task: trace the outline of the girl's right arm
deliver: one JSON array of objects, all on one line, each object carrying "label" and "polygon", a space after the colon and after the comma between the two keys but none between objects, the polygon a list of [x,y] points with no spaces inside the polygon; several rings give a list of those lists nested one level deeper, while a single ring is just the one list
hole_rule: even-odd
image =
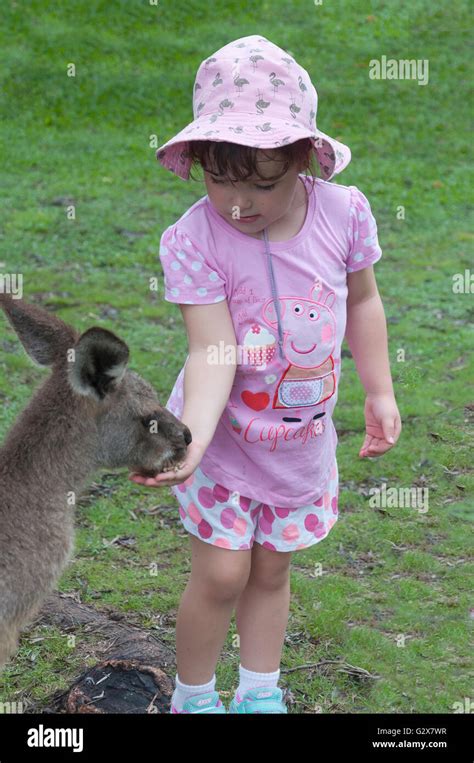
[{"label": "girl's right arm", "polygon": [[[189,356],[186,364],[184,378],[184,406],[181,420],[190,429],[192,436],[205,450],[212,439],[218,422],[228,400],[236,372],[236,338],[227,300],[209,305],[180,305],[188,336]],[[230,357],[234,362],[209,363],[211,347],[222,362]]]},{"label": "girl's right arm", "polygon": [[[229,398],[235,375],[237,358],[236,339],[232,320],[226,299],[217,303],[201,305],[180,304],[188,336],[189,355],[184,372],[184,405],[181,420],[191,431],[192,441],[187,450],[187,454],[181,469],[161,473],[152,478],[133,477],[133,481],[149,486],[168,486],[182,483],[195,471],[212,439],[219,420]],[[220,361],[216,364],[210,363],[210,348],[214,348]]]}]

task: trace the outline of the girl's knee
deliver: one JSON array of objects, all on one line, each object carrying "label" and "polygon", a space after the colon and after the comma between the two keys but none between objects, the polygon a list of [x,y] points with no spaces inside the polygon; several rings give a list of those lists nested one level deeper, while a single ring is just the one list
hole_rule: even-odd
[{"label": "girl's knee", "polygon": [[196,539],[198,543],[192,542],[193,547],[191,581],[198,586],[209,596],[226,601],[236,600],[245,588],[250,574],[251,564],[251,550],[245,550],[239,551],[224,549]]},{"label": "girl's knee", "polygon": [[292,552],[277,552],[265,548],[259,544],[255,543],[252,550],[251,570],[249,579],[252,584],[271,591],[284,587],[289,584]]}]

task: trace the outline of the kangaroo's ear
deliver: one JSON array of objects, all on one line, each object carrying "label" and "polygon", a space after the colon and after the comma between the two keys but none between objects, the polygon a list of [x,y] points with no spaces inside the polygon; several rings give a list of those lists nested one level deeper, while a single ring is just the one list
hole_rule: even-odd
[{"label": "kangaroo's ear", "polygon": [[116,389],[124,376],[129,357],[129,347],[111,331],[98,327],[92,327],[83,333],[73,348],[73,356],[68,364],[68,379],[75,392],[81,395],[92,397],[99,401]]},{"label": "kangaroo's ear", "polygon": [[33,361],[41,366],[50,366],[56,361],[63,357],[65,349],[74,345],[78,335],[73,328],[64,323],[61,319],[42,308],[35,305],[26,303],[21,299],[13,298],[11,294],[0,293],[0,305],[3,309],[10,323],[17,334],[24,348]]}]

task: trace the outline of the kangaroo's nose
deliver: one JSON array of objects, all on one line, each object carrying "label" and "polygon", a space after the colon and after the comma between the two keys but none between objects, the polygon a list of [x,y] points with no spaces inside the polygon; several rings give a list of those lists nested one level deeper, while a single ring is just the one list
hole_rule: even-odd
[{"label": "kangaroo's nose", "polygon": [[192,437],[190,429],[176,418],[170,411],[164,411],[159,419],[159,427],[162,433],[167,437],[174,440],[178,438],[182,437],[186,446],[192,442]]}]

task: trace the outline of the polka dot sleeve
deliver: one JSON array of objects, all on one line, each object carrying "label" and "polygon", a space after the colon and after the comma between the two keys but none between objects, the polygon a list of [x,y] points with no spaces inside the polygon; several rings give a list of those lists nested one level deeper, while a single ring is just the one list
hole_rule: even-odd
[{"label": "polka dot sleeve", "polygon": [[376,221],[371,211],[370,205],[364,194],[355,186],[349,186],[351,194],[348,233],[349,249],[346,261],[346,269],[348,273],[360,270],[373,264],[381,258],[382,252],[378,241]]},{"label": "polka dot sleeve", "polygon": [[208,265],[203,254],[186,233],[179,232],[174,224],[165,231],[161,238],[159,255],[164,274],[164,300],[175,303],[194,304],[209,304],[226,300],[225,282],[221,276]]}]

